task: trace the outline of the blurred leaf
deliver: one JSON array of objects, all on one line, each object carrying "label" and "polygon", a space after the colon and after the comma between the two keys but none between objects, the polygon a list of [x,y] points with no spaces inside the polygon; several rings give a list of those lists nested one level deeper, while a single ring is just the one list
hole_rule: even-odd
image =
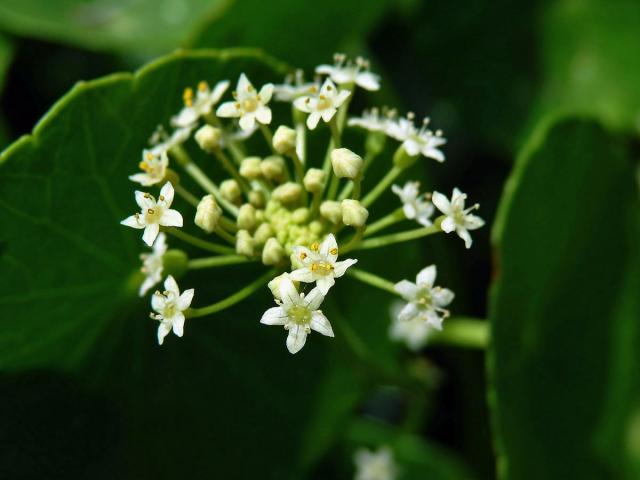
[{"label": "blurred leaf", "polygon": [[[151,131],[180,107],[181,88],[202,80],[233,79],[243,70],[258,82],[284,74],[283,65],[255,52],[238,50],[222,52],[204,51],[171,55],[153,63],[134,74],[118,74],[78,85],[51,110],[33,131],[8,148],[0,158],[0,269],[1,306],[0,369],[6,373],[34,368],[69,372],[107,399],[110,416],[100,421],[120,426],[119,441],[102,453],[110,459],[79,457],[74,465],[79,478],[214,478],[224,471],[236,478],[296,479],[330,445],[332,433],[310,449],[315,439],[307,434],[307,426],[321,425],[331,433],[352,406],[360,389],[351,376],[349,383],[331,375],[349,370],[344,362],[326,362],[323,338],[317,336],[294,358],[285,350],[283,331],[259,326],[260,310],[272,302],[266,288],[251,300],[214,318],[188,321],[184,339],[169,338],[162,349],[155,344],[155,323],[148,319],[148,300],[136,299],[133,272],[138,268],[139,234],[117,224],[135,205],[127,175],[132,172]],[[248,265],[229,272],[195,272],[184,285],[196,286],[195,306],[249,282],[258,273]],[[28,423],[24,428],[37,433],[28,436],[26,450],[18,443],[6,453],[39,450],[39,462],[18,464],[8,461],[1,466],[15,469],[3,477],[16,478],[27,471],[43,478],[51,478],[59,461],[47,458],[49,434],[44,425]],[[70,389],[70,398],[53,406],[44,401],[36,418],[60,415],[60,404],[82,402]],[[56,437],[73,452],[83,452],[79,443],[93,439],[67,437],[66,431],[56,431]],[[18,397],[5,395],[8,406],[26,404]],[[64,407],[70,423],[83,421]],[[78,428],[100,436],[103,428]],[[344,406],[319,409],[320,401]],[[46,399],[47,390],[35,389]],[[188,215],[186,228],[193,228]],[[101,468],[108,462],[109,473]]]},{"label": "blurred leaf", "polygon": [[586,113],[597,116],[609,126],[640,129],[640,59],[635,48],[640,44],[640,2],[633,0],[625,0],[612,3],[598,0],[563,0],[551,3],[542,18],[540,33],[541,39],[542,66],[544,73],[544,87],[537,113],[541,115],[559,108],[564,110]]},{"label": "blurred leaf", "polygon": [[550,119],[537,130],[518,159],[515,170],[507,184],[494,231],[497,271],[491,294],[490,316],[493,330],[489,366],[494,388],[490,395],[501,479],[590,479],[639,478],[628,471],[630,455],[638,450],[638,438],[632,441],[632,420],[639,412],[640,323],[640,266],[639,262],[640,222],[638,191],[633,175],[635,167],[623,138],[609,134],[591,121]]},{"label": "blurred leaf", "polygon": [[347,2],[340,0],[326,0],[321,4],[313,5],[295,0],[244,0],[234,2],[224,15],[214,18],[209,23],[203,24],[201,30],[194,35],[188,44],[195,47],[215,47],[244,46],[261,48],[297,67],[310,68],[320,63],[331,63],[333,53],[347,49],[352,42],[359,48],[363,39],[391,6],[390,0],[369,0],[365,6],[358,2]]},{"label": "blurred leaf", "polygon": [[4,86],[5,76],[9,68],[11,61],[13,57],[13,46],[9,39],[5,35],[0,34],[0,94]]},{"label": "blurred leaf", "polygon": [[0,29],[17,35],[67,43],[89,49],[113,51],[134,55],[149,55],[163,53],[174,49],[181,44],[190,30],[210,16],[219,15],[226,9],[230,0],[45,0],[3,0],[0,4]]}]

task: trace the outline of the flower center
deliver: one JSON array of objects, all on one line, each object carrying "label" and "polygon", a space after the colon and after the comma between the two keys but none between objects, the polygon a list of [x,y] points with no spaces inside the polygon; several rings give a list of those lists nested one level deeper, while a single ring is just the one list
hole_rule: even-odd
[{"label": "flower center", "polygon": [[326,96],[322,95],[320,95],[318,99],[317,105],[317,109],[319,110],[323,110],[328,109],[332,107],[332,103]]},{"label": "flower center", "polygon": [[146,221],[147,224],[152,223],[157,223],[162,215],[162,208],[157,205],[156,206],[152,208],[148,208],[145,213],[145,217]]},{"label": "flower center", "polygon": [[299,305],[295,305],[290,307],[287,314],[291,320],[295,323],[299,325],[306,325],[310,323],[312,317],[312,313],[307,307]]},{"label": "flower center", "polygon": [[332,273],[334,269],[334,267],[331,263],[323,261],[318,261],[320,262],[315,262],[311,264],[311,271],[318,274],[323,275],[328,275]]},{"label": "flower center", "polygon": [[426,308],[430,307],[432,304],[432,297],[431,293],[430,288],[422,287],[418,292],[416,299],[416,303],[420,306]]},{"label": "flower center", "polygon": [[246,112],[251,112],[255,111],[258,107],[258,103],[256,99],[254,98],[248,98],[243,101],[242,106],[243,104],[243,110]]}]

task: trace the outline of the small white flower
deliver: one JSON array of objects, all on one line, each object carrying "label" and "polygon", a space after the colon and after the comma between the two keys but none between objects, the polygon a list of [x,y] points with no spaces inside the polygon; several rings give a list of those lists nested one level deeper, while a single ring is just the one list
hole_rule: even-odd
[{"label": "small white flower", "polygon": [[268,309],[263,315],[260,322],[267,325],[283,325],[288,332],[286,343],[289,352],[294,354],[301,350],[305,344],[307,335],[314,330],[326,336],[333,337],[334,335],[330,322],[318,308],[324,300],[324,296],[318,287],[312,289],[307,295],[298,293],[290,278],[282,277],[279,281],[279,295],[281,300],[275,300],[279,306]]},{"label": "small white flower", "polygon": [[165,177],[169,161],[166,151],[154,152],[150,150],[143,150],[143,158],[138,167],[145,172],[143,173],[139,173],[129,176],[129,179],[146,187],[156,184],[162,181]]},{"label": "small white flower", "polygon": [[178,128],[174,130],[170,137],[161,125],[156,130],[152,135],[149,141],[152,148],[149,150],[153,155],[158,156],[171,150],[175,145],[180,145],[190,138],[192,132],[196,126],[196,124],[191,124],[193,125]]},{"label": "small white flower", "polygon": [[144,229],[143,240],[147,245],[152,246],[159,233],[160,226],[171,227],[182,227],[183,223],[183,219],[180,213],[176,210],[170,208],[174,195],[174,190],[171,183],[167,182],[161,189],[158,201],[153,196],[148,193],[137,191],[135,193],[135,198],[138,205],[141,209],[141,213],[137,213],[123,220],[120,224],[138,229]]},{"label": "small white flower", "polygon": [[294,102],[294,106],[299,110],[309,114],[307,121],[307,125],[310,130],[314,130],[321,118],[325,122],[331,121],[337,110],[352,93],[347,90],[338,90],[334,83],[330,79],[326,79],[321,88],[317,96],[305,96],[297,98]]},{"label": "small white flower", "polygon": [[454,293],[450,290],[445,288],[433,286],[436,276],[436,266],[432,265],[425,268],[419,272],[416,278],[416,284],[407,280],[403,280],[395,284],[395,289],[407,303],[398,314],[398,321],[408,321],[418,317],[421,321],[426,322],[434,328],[438,330],[442,330],[442,321],[450,314],[444,307],[450,304],[454,297]]},{"label": "small white flower", "polygon": [[380,79],[378,75],[374,74],[369,71],[369,62],[359,57],[353,62],[347,59],[346,55],[337,53],[334,57],[335,65],[321,65],[315,68],[316,74],[321,74],[328,75],[336,84],[341,85],[355,84],[369,91],[374,91],[380,89]]},{"label": "small white flower", "polygon": [[354,456],[354,460],[357,468],[354,480],[395,480],[399,472],[394,460],[392,451],[387,447],[382,447],[375,451],[371,451],[367,449],[361,449],[357,450]]},{"label": "small white flower", "polygon": [[141,270],[145,275],[145,278],[139,289],[139,295],[142,297],[154,286],[160,282],[162,278],[163,268],[163,257],[167,250],[166,237],[164,233],[160,233],[152,246],[153,250],[151,253],[144,253],[139,256],[143,263]]},{"label": "small white flower", "polygon": [[379,132],[387,134],[394,121],[395,111],[383,109],[382,111],[375,107],[370,110],[364,110],[361,117],[352,117],[347,121],[348,126],[352,126],[359,127],[372,132]]},{"label": "small white flower", "polygon": [[336,240],[333,234],[329,234],[321,244],[316,243],[312,244],[310,248],[299,246],[293,248],[293,256],[304,266],[295,270],[289,274],[290,280],[308,283],[316,282],[317,286],[322,294],[326,295],[329,290],[335,283],[335,279],[343,276],[347,269],[349,267],[356,263],[357,259],[348,259],[343,261],[337,262],[338,254],[338,248]]},{"label": "small white flower", "polygon": [[220,99],[229,86],[229,81],[225,80],[217,83],[211,91],[207,82],[203,81],[199,83],[195,99],[193,89],[189,88],[185,89],[183,96],[185,106],[178,114],[171,119],[172,126],[181,128],[194,126],[201,117],[210,113],[214,105],[218,103]]},{"label": "small white flower", "polygon": [[407,182],[403,188],[396,185],[392,186],[392,192],[399,196],[403,206],[403,211],[407,219],[414,220],[426,227],[432,225],[430,218],[434,212],[434,208],[432,203],[425,199],[424,195],[419,195],[419,182]]},{"label": "small white flower", "polygon": [[415,316],[407,320],[402,321],[397,318],[405,304],[400,301],[394,301],[391,307],[391,312],[392,322],[390,326],[389,333],[390,338],[395,341],[404,343],[411,351],[417,351],[426,345],[429,337],[434,331],[432,326],[424,321],[420,316]]},{"label": "small white flower", "polygon": [[449,233],[455,231],[460,238],[464,240],[466,248],[470,248],[472,244],[472,239],[469,230],[474,230],[484,226],[484,220],[478,216],[468,213],[479,208],[479,203],[465,209],[465,201],[468,196],[455,187],[450,201],[445,195],[438,192],[433,192],[432,199],[433,204],[447,217],[441,222],[441,227],[444,232]]},{"label": "small white flower", "polygon": [[235,118],[239,117],[239,124],[241,129],[245,131],[253,130],[256,122],[267,125],[271,123],[272,115],[271,109],[267,105],[270,101],[273,93],[274,87],[271,83],[265,84],[258,93],[244,73],[241,74],[237,84],[236,90],[233,94],[235,100],[221,104],[216,113],[218,117],[230,117]]},{"label": "small white flower", "polygon": [[303,74],[303,70],[296,70],[294,78],[290,75],[285,78],[285,83],[274,85],[274,96],[275,100],[285,102],[292,102],[299,97],[315,93],[320,89],[320,85],[319,81],[309,82],[304,82]]},{"label": "small white flower", "polygon": [[164,292],[156,291],[153,295],[151,301],[152,308],[156,313],[151,313],[150,317],[160,322],[157,334],[158,338],[158,342],[161,346],[165,337],[172,329],[176,336],[182,337],[184,328],[185,317],[184,312],[191,304],[194,294],[194,289],[187,289],[181,295],[178,286],[173,276],[169,275],[164,283]]},{"label": "small white flower", "polygon": [[391,137],[402,142],[402,146],[410,156],[422,155],[440,162],[445,160],[444,153],[438,148],[446,143],[446,139],[442,135],[441,131],[434,132],[428,129],[429,119],[425,117],[422,127],[419,129],[415,127],[412,114],[407,118],[399,118],[397,121],[391,122],[387,130],[387,134]]}]

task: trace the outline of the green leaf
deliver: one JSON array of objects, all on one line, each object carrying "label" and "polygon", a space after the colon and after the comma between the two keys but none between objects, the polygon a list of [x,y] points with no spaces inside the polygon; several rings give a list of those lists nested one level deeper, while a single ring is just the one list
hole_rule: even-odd
[{"label": "green leaf", "polygon": [[0,28],[16,35],[59,41],[85,48],[141,55],[159,54],[174,49],[181,44],[187,35],[197,24],[210,16],[216,16],[222,14],[229,4],[228,0],[140,0],[132,2],[128,0],[98,0],[90,2],[79,0],[4,0],[0,5]]},{"label": "green leaf", "polygon": [[640,219],[635,167],[624,138],[614,136],[592,121],[554,118],[541,125],[523,151],[507,184],[493,233],[497,270],[491,293],[490,316],[492,327],[489,367],[493,387],[489,397],[493,415],[501,479],[566,479],[637,478],[638,471],[631,471],[631,456],[638,453],[637,419],[640,411],[640,384],[637,373],[640,366],[640,284]]}]

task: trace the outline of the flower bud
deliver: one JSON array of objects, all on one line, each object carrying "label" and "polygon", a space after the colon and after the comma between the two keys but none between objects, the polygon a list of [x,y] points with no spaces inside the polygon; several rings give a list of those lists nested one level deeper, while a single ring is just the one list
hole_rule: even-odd
[{"label": "flower bud", "polygon": [[196,131],[195,135],[195,139],[198,144],[203,151],[210,153],[220,147],[220,141],[222,136],[222,132],[220,129],[213,127],[209,125],[205,125]]},{"label": "flower bud", "polygon": [[222,211],[213,195],[209,194],[202,198],[197,207],[194,223],[208,233],[212,233],[218,225],[219,220],[222,215]]},{"label": "flower bud", "polygon": [[236,235],[236,252],[240,255],[244,255],[249,257],[253,256],[255,243],[248,231],[244,230],[239,230]]},{"label": "flower bud", "polygon": [[336,224],[340,223],[342,219],[342,212],[341,207],[339,202],[333,201],[324,201],[320,206],[320,212],[321,216],[333,223]]},{"label": "flower bud", "polygon": [[345,148],[340,148],[338,149],[334,149],[331,154],[331,159],[334,173],[339,178],[355,179],[359,177],[362,167],[363,161],[361,157],[353,152]]},{"label": "flower bud", "polygon": [[272,194],[273,198],[284,204],[294,204],[299,201],[300,197],[302,193],[302,188],[298,183],[288,182],[284,184],[279,186],[273,190]]},{"label": "flower bud", "polygon": [[267,240],[275,235],[274,230],[271,225],[267,223],[262,223],[256,230],[254,234],[254,239],[257,245],[264,245],[267,241]]},{"label": "flower bud", "polygon": [[254,229],[256,225],[256,220],[255,215],[256,211],[252,204],[243,204],[240,208],[238,212],[237,223],[238,228],[241,229],[250,231]]},{"label": "flower bud", "polygon": [[266,200],[263,192],[259,190],[253,190],[248,193],[248,197],[249,201],[254,207],[259,208],[263,208],[265,205]]},{"label": "flower bud", "polygon": [[304,207],[302,207],[293,211],[291,218],[292,221],[296,224],[300,225],[306,223],[309,217],[309,213],[310,213],[309,209]]},{"label": "flower bud", "polygon": [[326,175],[324,171],[320,169],[314,168],[310,168],[306,173],[303,180],[303,183],[306,190],[311,193],[321,193],[324,189],[326,181]]},{"label": "flower bud", "polygon": [[[282,279],[289,278],[289,273],[286,272],[274,278],[268,283],[268,287],[271,291],[274,298],[281,301],[280,290],[280,283]],[[297,288],[299,282],[294,282],[294,284]]]},{"label": "flower bud", "polygon": [[281,245],[275,238],[271,237],[267,241],[263,249],[262,254],[262,262],[266,265],[276,265],[280,263],[284,257],[285,253],[284,249]]},{"label": "flower bud", "polygon": [[295,130],[281,124],[277,129],[274,134],[272,143],[275,151],[281,154],[286,154],[292,151],[295,151],[296,145],[296,134]]},{"label": "flower bud", "polygon": [[241,190],[239,185],[236,180],[232,179],[228,179],[223,181],[220,185],[220,193],[223,198],[229,201],[234,203],[240,199],[241,195]]},{"label": "flower bud", "polygon": [[356,227],[360,227],[364,226],[369,215],[368,211],[358,200],[346,199],[341,202],[342,220],[345,225]]},{"label": "flower bud", "polygon": [[260,166],[262,174],[266,179],[278,182],[284,178],[285,166],[284,159],[279,156],[273,155],[268,157],[267,157],[261,162]]},{"label": "flower bud", "polygon": [[253,156],[255,157],[246,157],[241,163],[239,171],[240,175],[250,180],[258,179],[262,174],[261,169],[261,158]]}]

